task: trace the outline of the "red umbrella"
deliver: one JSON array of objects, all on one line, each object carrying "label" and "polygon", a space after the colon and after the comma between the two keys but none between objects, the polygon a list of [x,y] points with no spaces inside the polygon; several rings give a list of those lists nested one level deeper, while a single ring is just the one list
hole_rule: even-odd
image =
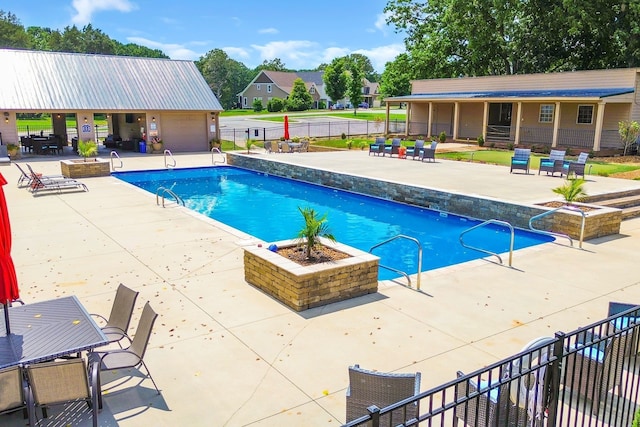
[{"label": "red umbrella", "polygon": [[288,117],[286,114],[284,117],[284,139],[288,141],[290,139],[289,130]]},{"label": "red umbrella", "polygon": [[8,313],[8,306],[15,300],[19,299],[19,293],[15,268],[10,254],[11,248],[11,229],[9,219],[7,206],[3,186],[8,183],[0,172],[0,281],[0,303],[4,305],[5,322],[7,335],[11,334]]}]

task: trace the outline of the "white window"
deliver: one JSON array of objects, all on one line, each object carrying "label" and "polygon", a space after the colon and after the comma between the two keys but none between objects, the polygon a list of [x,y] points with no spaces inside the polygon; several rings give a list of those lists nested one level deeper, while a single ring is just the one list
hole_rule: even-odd
[{"label": "white window", "polygon": [[313,85],[310,89],[310,94],[315,94],[315,88]]},{"label": "white window", "polygon": [[243,97],[243,106],[246,107],[247,105],[248,100],[247,97]]},{"label": "white window", "polygon": [[267,93],[271,93],[272,91],[272,86],[271,84],[267,84]]},{"label": "white window", "polygon": [[539,121],[541,123],[551,123],[553,122],[554,110],[555,105],[553,104],[541,104],[540,106]]},{"label": "white window", "polygon": [[593,105],[578,105],[577,122],[579,124],[593,124]]},{"label": "white window", "polygon": [[259,91],[261,90],[261,84],[256,84],[256,90]]}]

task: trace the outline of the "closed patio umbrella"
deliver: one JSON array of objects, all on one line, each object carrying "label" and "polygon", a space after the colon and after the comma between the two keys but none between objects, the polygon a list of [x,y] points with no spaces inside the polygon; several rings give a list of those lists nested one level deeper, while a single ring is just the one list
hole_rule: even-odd
[{"label": "closed patio umbrella", "polygon": [[15,268],[10,254],[11,248],[11,231],[6,200],[3,186],[8,183],[0,172],[0,281],[0,303],[4,305],[4,315],[7,335],[11,334],[9,321],[8,308],[11,302],[19,298],[19,293]]},{"label": "closed patio umbrella", "polygon": [[287,142],[290,139],[289,130],[288,116],[286,114],[284,117],[284,138]]}]

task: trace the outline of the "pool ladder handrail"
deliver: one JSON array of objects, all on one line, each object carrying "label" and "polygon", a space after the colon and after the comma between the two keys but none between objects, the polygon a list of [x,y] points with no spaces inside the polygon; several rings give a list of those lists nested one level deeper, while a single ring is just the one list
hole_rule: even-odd
[{"label": "pool ladder handrail", "polygon": [[[420,290],[421,283],[422,263],[422,256],[423,250],[420,241],[416,238],[400,234],[390,238],[373,246],[369,250],[370,254],[374,249],[397,239],[406,239],[412,241],[417,244],[418,250],[418,267],[416,283],[416,290]],[[406,278],[408,282],[408,286],[411,287],[411,280],[409,275],[404,271],[380,264],[379,265],[380,268],[384,268],[388,270],[393,271],[402,275]]]},{"label": "pool ladder handrail", "polygon": [[[226,163],[226,157],[221,151],[218,147],[212,147],[211,151],[212,159],[212,164],[215,165],[218,163],[222,163],[222,164]],[[214,156],[216,153],[222,156],[222,161],[220,162],[215,161]]]},{"label": "pool ladder handrail", "polygon": [[161,193],[162,197],[162,207],[165,207],[165,197],[167,194],[173,197],[175,200],[177,204],[182,204],[182,206],[185,206],[185,203],[183,199],[179,196],[171,189],[161,186],[157,188],[156,195],[156,204],[159,205],[160,203],[159,198]]},{"label": "pool ladder handrail", "polygon": [[508,264],[510,268],[512,265],[512,261],[514,241],[514,227],[508,222],[495,219],[491,219],[483,222],[463,231],[459,237],[459,241],[462,246],[466,248],[474,250],[494,256],[498,258],[500,264],[504,264],[502,258],[499,254],[485,249],[479,248],[469,245],[464,242],[463,235],[478,228],[482,227],[486,225],[493,224],[502,225],[508,227],[510,231],[510,240],[509,257]]},{"label": "pool ladder handrail", "polygon": [[537,220],[560,210],[567,210],[580,213],[582,217],[581,220],[581,225],[579,241],[579,248],[582,249],[586,216],[585,212],[584,212],[578,208],[570,206],[561,206],[534,216],[530,218],[529,223],[529,227],[531,231],[542,234],[565,238],[569,240],[571,247],[573,247],[573,239],[567,234],[544,230],[537,229],[532,225],[533,221]]},{"label": "pool ladder handrail", "polygon": [[[163,154],[164,160],[164,164],[165,168],[169,169],[170,168],[175,168],[175,167],[177,163],[170,150],[169,149],[165,149]],[[173,162],[173,164],[168,164],[167,161],[167,155],[170,157]]]},{"label": "pool ladder handrail", "polygon": [[[116,151],[111,151],[110,153],[110,157],[111,169],[112,171],[116,169],[117,168],[123,168],[123,164],[122,159],[121,159]],[[119,166],[115,166],[114,163],[114,157],[118,159],[120,161],[120,165]]]}]

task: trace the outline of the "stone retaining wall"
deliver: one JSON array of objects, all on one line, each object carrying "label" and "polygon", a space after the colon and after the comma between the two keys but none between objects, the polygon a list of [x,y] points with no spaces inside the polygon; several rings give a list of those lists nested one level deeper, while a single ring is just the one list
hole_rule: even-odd
[{"label": "stone retaining wall", "polygon": [[[235,153],[227,153],[227,163],[234,166],[267,173],[274,175],[327,186],[381,198],[483,220],[496,219],[509,222],[515,227],[529,229],[529,220],[534,216],[547,212],[552,209],[543,206],[522,204],[496,199],[479,197],[398,183],[310,168],[303,166],[271,161],[261,156],[245,156]],[[619,234],[622,217],[621,210],[612,208],[588,205],[596,209],[587,212],[584,233],[584,240],[615,234]],[[582,215],[577,212],[562,210],[539,219],[534,225],[538,230],[551,230],[557,233],[567,234],[574,239],[579,239]]]},{"label": "stone retaining wall", "polygon": [[95,159],[87,159],[87,161],[77,159],[75,160],[61,160],[60,163],[62,175],[69,178],[82,178],[89,177],[110,176],[110,161],[103,159],[97,158]]}]

